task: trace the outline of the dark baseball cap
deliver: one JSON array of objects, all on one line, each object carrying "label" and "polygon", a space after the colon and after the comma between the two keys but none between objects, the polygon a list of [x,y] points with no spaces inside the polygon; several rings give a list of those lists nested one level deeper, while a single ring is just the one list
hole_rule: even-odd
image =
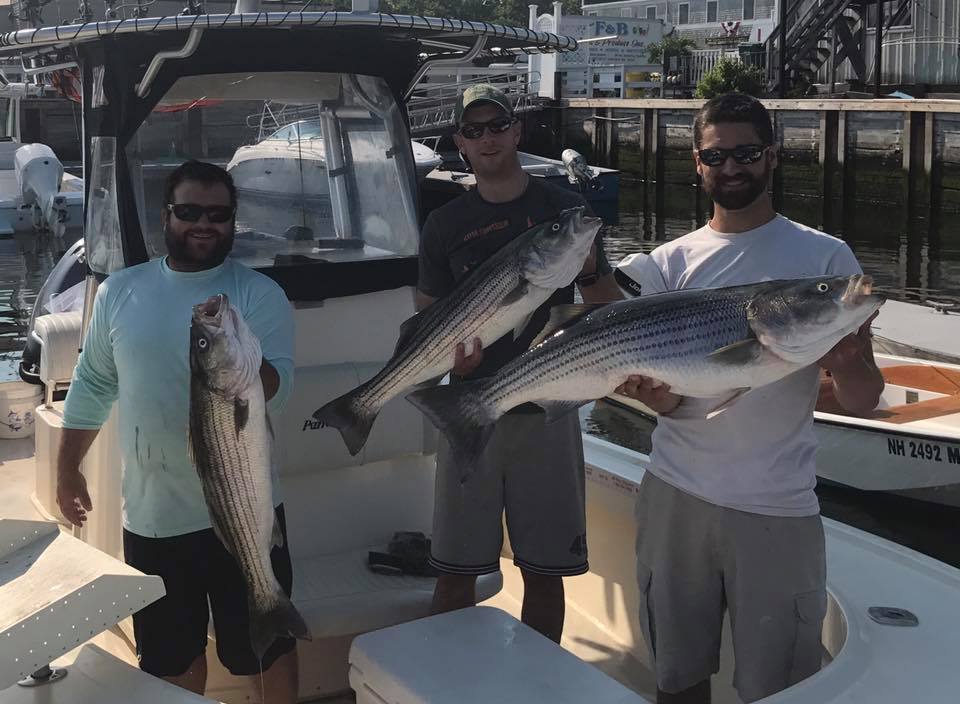
[{"label": "dark baseball cap", "polygon": [[510,101],[504,93],[491,84],[476,84],[468,87],[460,94],[455,107],[454,117],[457,124],[461,123],[463,115],[468,108],[483,102],[491,103],[499,107],[508,115],[513,116],[513,111]]}]

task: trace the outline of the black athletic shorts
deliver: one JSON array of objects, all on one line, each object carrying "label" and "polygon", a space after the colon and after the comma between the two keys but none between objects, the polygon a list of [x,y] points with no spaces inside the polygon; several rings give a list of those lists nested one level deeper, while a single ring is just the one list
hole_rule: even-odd
[{"label": "black athletic shorts", "polygon": [[[261,673],[261,666],[250,646],[248,609],[245,582],[235,559],[229,554],[210,528],[188,534],[166,538],[148,538],[123,530],[125,562],[142,572],[162,576],[167,595],[133,615],[134,630],[140,669],[156,676],[167,677],[184,674],[192,662],[205,651],[207,642],[208,613],[212,613],[219,659],[233,675],[251,675]],[[283,590],[290,596],[292,589],[292,566],[287,546],[283,506],[279,505],[275,511],[284,537],[284,547],[272,549],[271,558],[274,572]],[[295,638],[278,638],[263,655],[262,670],[266,671],[281,656],[295,647]]]}]

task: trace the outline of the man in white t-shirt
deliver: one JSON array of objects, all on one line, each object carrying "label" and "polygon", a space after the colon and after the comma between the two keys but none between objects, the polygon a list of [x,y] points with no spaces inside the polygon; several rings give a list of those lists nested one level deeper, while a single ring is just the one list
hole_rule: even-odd
[{"label": "man in white t-shirt", "polygon": [[[734,684],[745,703],[768,696],[818,671],[822,652],[820,633],[826,606],[824,535],[814,488],[816,483],[813,417],[821,368],[830,374],[838,402],[851,413],[864,414],[875,408],[884,384],[873,358],[868,320],[858,332],[845,338],[818,363],[775,383],[753,390],[710,419],[705,417],[714,400],[683,399],[655,380],[633,377],[618,390],[644,403],[661,414],[653,438],[650,469],[642,483],[639,500],[638,575],[641,597],[640,619],[655,663],[659,703],[710,702],[710,676],[717,672],[723,610],[729,609],[736,662]],[[694,123],[694,158],[706,192],[714,202],[714,215],[705,227],[659,247],[639,267],[641,295],[687,288],[715,288],[767,280],[860,273],[860,266],[843,241],[793,222],[774,211],[768,192],[770,176],[778,162],[769,115],[760,102],[743,94],[727,94],[705,103]]]}]

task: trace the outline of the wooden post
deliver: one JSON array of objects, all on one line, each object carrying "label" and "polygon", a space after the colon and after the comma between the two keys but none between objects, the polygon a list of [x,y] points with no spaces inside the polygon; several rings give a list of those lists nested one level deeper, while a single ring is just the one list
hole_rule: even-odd
[{"label": "wooden post", "polygon": [[591,120],[593,124],[591,147],[592,155],[588,159],[590,163],[596,163],[606,166],[606,162],[602,161],[604,137],[602,133],[605,128],[604,120],[600,119],[601,115],[606,111],[602,108],[594,108]]},{"label": "wooden post", "polygon": [[616,157],[617,151],[614,147],[615,143],[615,129],[616,123],[612,120],[614,113],[614,108],[609,108],[604,111],[606,119],[604,121],[604,153],[605,163],[612,168],[616,168]]},{"label": "wooden post", "polygon": [[652,128],[652,156],[654,164],[654,177],[656,190],[655,197],[655,210],[658,222],[662,220],[665,207],[664,198],[664,161],[661,152],[661,128],[660,109],[655,108],[653,113]]},{"label": "wooden post", "polygon": [[922,114],[907,111],[902,114],[901,149],[902,153],[901,174],[903,179],[902,188],[902,200],[908,213],[912,212],[916,206],[915,197],[916,176],[915,157],[917,146],[916,141],[918,136],[916,128],[922,118]]},{"label": "wooden post", "polygon": [[780,212],[783,205],[783,185],[784,155],[783,121],[782,116],[782,111],[776,109],[773,114],[774,138],[777,144],[778,166],[774,171],[772,184],[774,209]]},{"label": "wooden post", "polygon": [[818,162],[822,171],[822,219],[824,230],[832,231],[833,219],[833,203],[834,183],[836,167],[837,112],[824,110],[820,117],[820,137],[818,153]]},{"label": "wooden post", "polygon": [[643,112],[643,180],[646,184],[652,182],[654,178],[656,153],[655,136],[655,120],[656,110],[652,108],[646,108]]},{"label": "wooden post", "polygon": [[845,212],[845,204],[850,196],[848,185],[849,172],[847,166],[846,150],[847,136],[847,119],[848,113],[844,111],[839,111],[837,118],[836,141],[836,149],[835,153],[839,176],[839,194],[838,192],[839,212],[837,215],[842,218]]},{"label": "wooden post", "polygon": [[928,200],[931,214],[935,213],[938,205],[935,184],[934,170],[936,113],[931,110],[926,114],[923,135],[923,173],[926,180],[924,197]]},{"label": "wooden post", "polygon": [[883,10],[883,0],[876,0],[876,8],[877,14],[876,23],[874,73],[874,88],[875,98],[881,98],[882,58]]}]

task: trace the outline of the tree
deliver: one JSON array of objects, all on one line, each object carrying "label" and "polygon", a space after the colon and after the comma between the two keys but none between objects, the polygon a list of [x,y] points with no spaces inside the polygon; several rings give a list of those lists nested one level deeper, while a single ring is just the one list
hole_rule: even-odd
[{"label": "tree", "polygon": [[688,56],[696,46],[695,42],[688,38],[677,36],[666,37],[660,42],[655,42],[648,45],[648,54],[650,63],[661,64],[664,50],[668,59],[675,56]]},{"label": "tree", "polygon": [[735,59],[724,57],[717,62],[712,69],[705,74],[698,84],[695,95],[699,98],[712,98],[719,95],[731,92],[738,92],[760,97],[764,91],[764,74],[758,67],[746,65]]}]

